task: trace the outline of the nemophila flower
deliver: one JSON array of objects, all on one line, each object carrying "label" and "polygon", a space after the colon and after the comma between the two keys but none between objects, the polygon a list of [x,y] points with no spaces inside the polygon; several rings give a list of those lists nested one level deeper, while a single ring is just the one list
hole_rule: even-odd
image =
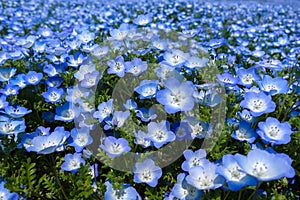
[{"label": "nemophila flower", "polygon": [[140,14],[142,15],[138,15],[138,17],[133,20],[133,23],[141,26],[144,26],[152,22],[152,18],[151,14],[145,14],[147,15]]},{"label": "nemophila flower", "polygon": [[32,47],[32,48],[35,53],[41,53],[45,52],[45,51],[47,47],[47,46],[46,42],[42,41],[36,41]]},{"label": "nemophila flower", "polygon": [[6,100],[6,96],[4,95],[0,95],[0,109],[3,109],[9,105],[9,104]]},{"label": "nemophila flower", "polygon": [[109,66],[107,73],[110,74],[115,74],[120,77],[123,77],[125,74],[125,67],[124,58],[121,56],[117,56],[115,60],[111,60],[107,61],[107,65]]},{"label": "nemophila flower", "polygon": [[106,187],[106,191],[104,195],[104,199],[107,200],[142,200],[140,196],[134,187],[133,187],[128,184],[124,184],[122,188],[116,189],[114,189],[112,184],[108,181],[105,182]]},{"label": "nemophila flower", "polygon": [[256,93],[254,92],[248,92],[244,94],[244,99],[240,104],[241,107],[249,109],[252,116],[257,117],[263,114],[272,112],[275,110],[276,106],[276,105],[272,100],[271,96],[269,95],[267,95],[263,92]]},{"label": "nemophila flower", "polygon": [[73,121],[76,116],[78,116],[79,113],[76,113],[75,107],[72,103],[68,102],[67,102],[61,106],[56,107],[56,114],[54,118],[56,120],[60,121],[69,122]]},{"label": "nemophila flower", "polygon": [[180,121],[182,122],[174,122],[173,125],[173,129],[172,127],[174,134],[175,132],[176,138],[179,141],[185,140],[184,139],[188,140],[192,139],[191,135],[190,132],[191,134],[191,129],[188,123],[184,121]]},{"label": "nemophila flower", "polygon": [[203,68],[207,63],[210,60],[207,58],[200,58],[195,56],[191,56],[193,57],[190,57],[184,65],[188,68],[191,69],[199,68]]},{"label": "nemophila flower", "polygon": [[30,152],[31,151],[36,152],[39,154],[47,154],[52,153],[58,149],[58,148],[62,147],[64,143],[69,136],[69,132],[64,130],[63,128],[56,128],[51,134],[47,135],[37,136],[32,139],[31,142],[32,145],[26,148],[26,150]]},{"label": "nemophila flower", "polygon": [[50,132],[50,127],[46,128],[42,126],[41,126],[37,127],[37,128],[35,132],[39,135],[45,135],[43,136],[48,135],[50,134],[49,130]]},{"label": "nemophila flower", "polygon": [[129,99],[124,103],[126,104],[123,104],[124,107],[129,110],[133,110],[137,108],[137,104],[133,99]]},{"label": "nemophila flower", "polygon": [[110,116],[113,112],[114,110],[113,103],[113,99],[111,99],[106,102],[102,102],[102,103],[98,105],[98,110],[94,112],[93,117],[97,118],[99,121],[99,123],[103,122],[103,120]]},{"label": "nemophila flower", "polygon": [[50,77],[52,77],[58,75],[59,73],[55,66],[51,64],[46,64],[43,68],[43,72],[45,73]]},{"label": "nemophila flower", "polygon": [[217,173],[221,175],[225,178],[227,183],[230,190],[234,191],[238,191],[242,188],[249,185],[254,186],[258,183],[257,182],[256,179],[251,176],[250,176],[243,172],[241,168],[235,159],[237,157],[233,155],[224,155],[222,158],[222,164],[216,169]]},{"label": "nemophila flower", "polygon": [[188,81],[180,83],[177,79],[173,78],[169,78],[164,85],[165,89],[157,91],[156,97],[157,101],[163,105],[164,105],[166,112],[170,114],[175,113],[181,111],[190,111],[194,106],[194,100],[192,96],[194,91],[193,85],[192,83]]},{"label": "nemophila flower", "polygon": [[67,62],[69,67],[70,66],[76,68],[81,65],[86,58],[87,57],[80,52],[77,52],[73,55],[71,55],[67,57]]},{"label": "nemophila flower", "polygon": [[5,187],[5,183],[3,180],[0,184],[0,199],[3,200],[18,200],[19,198],[18,194],[15,192],[11,192],[6,188]]},{"label": "nemophila flower", "polygon": [[24,120],[19,118],[20,119],[12,119],[4,116],[0,116],[0,135],[10,135],[8,136],[14,135],[15,137],[15,142],[17,139],[18,134],[24,132],[26,128],[25,122]]},{"label": "nemophila flower", "polygon": [[249,152],[247,156],[239,155],[241,154],[236,154],[235,158],[242,169],[242,171],[254,177],[259,181],[270,181],[279,179],[285,177],[290,171],[291,167],[291,163],[287,162],[288,161],[284,158],[275,154],[270,153],[264,150],[256,149],[254,149]]},{"label": "nemophila flower", "polygon": [[156,93],[157,92],[159,83],[158,80],[143,80],[140,84],[139,86],[134,89],[139,95],[140,99],[147,99],[155,97]]},{"label": "nemophila flower", "polygon": [[9,106],[5,107],[4,113],[3,111],[0,111],[1,112],[6,114],[13,118],[20,118],[26,115],[27,114],[32,112],[32,110],[28,110],[28,109],[19,105],[15,105],[17,106]]},{"label": "nemophila flower", "polygon": [[233,76],[231,73],[227,72],[224,73],[220,75],[218,73],[217,76],[218,80],[224,84],[226,86],[233,86],[237,84],[239,80],[238,78]]},{"label": "nemophila flower", "polygon": [[119,28],[117,29],[113,29],[110,31],[111,39],[116,40],[124,40],[127,35],[129,31],[129,25],[127,24],[121,24]]},{"label": "nemophila flower", "polygon": [[208,122],[204,122],[199,120],[194,117],[187,117],[187,118],[183,120],[183,122],[187,122],[190,128],[190,134],[192,138],[193,139],[197,138],[201,139],[205,137],[206,135],[210,133],[210,128],[211,130],[210,124]]},{"label": "nemophila flower", "polygon": [[87,72],[84,76],[84,78],[81,82],[80,85],[84,88],[90,88],[97,85],[100,78],[100,75],[98,71],[96,69],[95,71],[88,73]]},{"label": "nemophila flower", "polygon": [[183,153],[184,156],[186,160],[182,163],[181,167],[184,171],[188,172],[192,167],[199,166],[203,166],[209,162],[206,158],[206,154],[205,150],[201,149],[198,150],[194,152],[191,150],[185,150]]},{"label": "nemophila flower", "polygon": [[164,55],[164,59],[163,63],[164,63],[173,67],[180,67],[186,62],[189,57],[189,54],[177,49],[175,49],[170,52],[166,52]]},{"label": "nemophila flower", "polygon": [[256,68],[250,68],[246,69],[242,68],[240,68],[237,70],[237,74],[239,78],[238,84],[242,85],[246,87],[249,87],[253,85],[253,82],[257,82],[259,79],[260,81],[260,79],[256,71]]},{"label": "nemophila flower", "polygon": [[154,48],[159,50],[163,50],[167,49],[168,44],[167,41],[159,38],[153,37],[151,40],[151,44]]},{"label": "nemophila flower", "polygon": [[265,59],[267,60],[263,60],[259,62],[258,61],[258,66],[259,66],[265,69],[278,70],[279,70],[279,71],[283,69],[284,67],[281,62],[280,60],[272,59]]},{"label": "nemophila flower", "polygon": [[147,62],[143,61],[142,60],[138,58],[134,58],[133,60],[129,62],[125,62],[125,71],[128,73],[130,73],[134,75],[135,76],[139,76],[142,72],[146,71],[147,67]]},{"label": "nemophila flower", "polygon": [[92,55],[99,59],[100,59],[106,55],[107,55],[107,54],[109,51],[110,50],[108,46],[95,46],[91,52]]},{"label": "nemophila flower", "polygon": [[84,165],[85,165],[86,162],[85,161],[82,157],[80,153],[75,153],[73,154],[67,154],[65,155],[63,164],[61,165],[61,169],[65,171],[70,171],[68,172],[76,173],[78,169],[79,169],[81,164]]},{"label": "nemophila flower", "polygon": [[224,182],[224,178],[219,175],[216,173],[217,165],[211,162],[207,163],[202,166],[197,166],[190,168],[189,173],[189,174],[186,178],[187,183],[191,185],[200,190],[206,190],[215,189],[222,186]]},{"label": "nemophila flower", "polygon": [[47,91],[42,93],[42,95],[44,98],[46,102],[56,103],[60,101],[64,92],[65,91],[61,88],[55,88],[51,87],[50,89],[49,87]]},{"label": "nemophila flower", "polygon": [[53,76],[55,77],[48,77],[45,82],[47,86],[51,88],[51,87],[56,88],[60,87],[64,80],[62,80],[64,79],[58,76]]},{"label": "nemophila flower", "polygon": [[171,131],[170,130],[170,125],[168,121],[162,120],[164,121],[162,121],[158,123],[154,122],[150,122],[147,127],[148,127],[148,136],[149,137],[145,138],[151,140],[156,148],[158,148],[162,147],[166,143],[174,141],[176,137],[174,133]]},{"label": "nemophila flower", "polygon": [[131,149],[127,140],[123,138],[118,138],[118,139],[112,136],[109,136],[104,138],[102,143],[100,146],[100,148],[104,150],[107,154],[109,157],[114,158],[119,156],[123,154],[124,153],[129,152]]},{"label": "nemophila flower", "polygon": [[43,77],[43,74],[42,73],[38,73],[34,71],[29,71],[26,76],[26,79],[27,83],[32,85],[36,85],[40,82]]},{"label": "nemophila flower", "polygon": [[241,111],[243,112],[237,112],[238,116],[243,120],[249,122],[247,123],[251,123],[255,121],[254,117],[252,116],[249,110],[245,109],[243,110]]},{"label": "nemophila flower", "polygon": [[158,166],[155,165],[154,161],[150,159],[147,159],[140,163],[136,163],[134,167],[133,166],[134,178],[134,182],[139,183],[145,183],[152,187],[155,187],[158,183],[159,178],[162,176],[162,169]]},{"label": "nemophila flower", "polygon": [[264,150],[256,149],[254,149],[249,152],[247,156],[242,155],[238,154],[235,155],[235,159],[241,168],[243,172],[244,172],[256,178],[259,182],[266,181],[270,181],[279,179],[285,177],[288,172],[290,171],[291,165],[284,158],[275,154],[270,153]]},{"label": "nemophila flower", "polygon": [[[204,193],[193,186],[192,186],[187,183],[185,179],[186,175],[185,173],[180,173],[177,177],[177,182],[174,186],[172,190],[171,194],[175,199],[175,197],[181,200],[196,200],[200,199],[200,197]],[[171,199],[173,200],[173,198]]]},{"label": "nemophila flower", "polygon": [[69,146],[73,146],[74,147],[76,152],[82,152],[83,148],[92,143],[93,140],[89,132],[89,128],[85,127],[83,127],[79,129],[75,128],[74,127],[71,131],[71,139],[69,143]]},{"label": "nemophila flower", "polygon": [[0,89],[0,93],[5,95],[8,96],[13,96],[18,94],[20,89],[21,88],[17,85],[7,84],[5,84],[3,89]]},{"label": "nemophila flower", "polygon": [[11,85],[15,85],[19,87],[21,89],[25,88],[26,87],[28,83],[26,77],[26,75],[22,73],[23,74],[19,74],[14,77],[12,77],[9,81],[9,82]]},{"label": "nemophila flower", "polygon": [[124,111],[116,111],[113,113],[113,117],[109,119],[107,119],[105,120],[106,124],[104,127],[105,130],[108,130],[112,128],[118,128],[122,127],[125,123],[125,122],[130,115],[130,111],[126,110],[128,111],[122,112]]},{"label": "nemophila flower", "polygon": [[140,145],[144,148],[146,148],[150,146],[151,146],[151,140],[146,138],[148,138],[148,133],[146,133],[140,130],[136,133],[135,131],[134,134],[135,138],[134,143]]},{"label": "nemophila flower", "polygon": [[77,35],[79,36],[77,36],[80,41],[85,44],[91,42],[93,39],[94,41],[95,35],[96,34],[88,31],[84,31],[81,33]]},{"label": "nemophila flower", "polygon": [[149,122],[149,121],[154,119],[158,116],[155,113],[155,109],[153,108],[148,109],[144,108],[138,108],[140,109],[136,110],[136,116],[140,118],[143,122]]},{"label": "nemophila flower", "polygon": [[66,102],[67,101],[74,104],[78,103],[82,103],[83,102],[83,98],[88,96],[88,92],[87,89],[84,88],[77,84],[77,85],[69,87],[68,89],[67,87],[67,94],[65,98],[66,98]]},{"label": "nemophila flower", "polygon": [[[222,101],[222,97],[221,96],[218,92],[213,89],[210,89],[206,90],[194,91],[193,96],[195,99],[199,104],[211,107],[215,107],[217,105]],[[198,87],[200,86],[195,86]]]},{"label": "nemophila flower", "polygon": [[265,75],[262,80],[263,81],[258,82],[258,85],[260,89],[264,91],[269,93],[271,95],[280,94],[284,94],[288,92],[289,88],[289,86],[288,81],[280,77],[273,78],[267,75]]},{"label": "nemophila flower", "polygon": [[236,139],[240,141],[246,141],[250,143],[253,143],[255,140],[257,136],[256,132],[251,128],[251,124],[246,121],[241,121],[239,125],[239,128],[233,132],[231,136]]},{"label": "nemophila flower", "polygon": [[286,154],[282,153],[278,153],[273,149],[269,147],[268,148],[264,149],[268,152],[277,156],[277,157],[281,157],[289,166],[289,169],[286,170],[286,172],[284,176],[288,178],[293,178],[295,175],[295,170],[292,166],[293,159],[292,159]]},{"label": "nemophila flower", "polygon": [[9,81],[11,77],[13,77],[16,73],[17,69],[15,68],[0,68],[0,82],[4,82]]},{"label": "nemophila flower", "polygon": [[78,81],[82,81],[83,80],[85,75],[89,73],[91,73],[95,71],[96,71],[96,67],[92,64],[88,63],[89,64],[85,64],[80,66],[78,71],[74,74],[74,76]]},{"label": "nemophila flower", "polygon": [[280,121],[275,118],[271,117],[268,117],[265,122],[259,122],[258,124],[258,128],[257,133],[262,139],[264,141],[273,145],[275,145],[286,144],[290,142],[291,138],[292,130],[291,126],[289,122],[285,122],[281,123]]}]

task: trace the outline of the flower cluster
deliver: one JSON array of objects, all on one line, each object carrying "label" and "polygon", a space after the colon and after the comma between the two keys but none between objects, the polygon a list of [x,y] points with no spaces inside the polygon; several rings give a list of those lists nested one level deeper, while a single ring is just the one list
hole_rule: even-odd
[{"label": "flower cluster", "polygon": [[[300,61],[299,9],[287,5],[240,3],[218,3],[187,1],[150,2],[145,0],[124,2],[115,1],[101,2],[80,0],[75,2],[53,0],[48,2],[28,0],[2,2],[0,10],[0,199],[157,199],[240,199],[261,197],[278,199],[285,195],[289,199],[298,199],[300,194],[299,182],[300,112]],[[181,155],[175,155],[179,147],[172,144],[190,144],[180,151]],[[128,169],[132,172],[122,172],[109,167],[117,164],[119,169]],[[169,153],[162,152],[169,147]],[[223,111],[215,112],[224,106]]]}]

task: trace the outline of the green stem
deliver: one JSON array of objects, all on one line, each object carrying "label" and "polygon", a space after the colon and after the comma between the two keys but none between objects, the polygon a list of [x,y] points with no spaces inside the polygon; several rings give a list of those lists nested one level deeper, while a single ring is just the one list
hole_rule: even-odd
[{"label": "green stem", "polygon": [[64,189],[60,181],[58,175],[57,177],[56,168],[56,162],[52,154],[51,157],[53,164],[53,168],[56,180],[59,185],[61,190],[64,197],[64,199],[68,200],[68,198]]}]

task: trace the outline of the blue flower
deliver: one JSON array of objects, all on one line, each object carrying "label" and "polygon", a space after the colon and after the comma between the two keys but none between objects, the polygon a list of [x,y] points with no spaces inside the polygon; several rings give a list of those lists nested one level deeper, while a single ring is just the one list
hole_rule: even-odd
[{"label": "blue flower", "polygon": [[52,77],[47,78],[45,82],[47,86],[51,88],[51,87],[56,88],[57,88],[62,84],[64,80],[60,77],[56,76]]},{"label": "blue flower", "polygon": [[7,96],[13,96],[18,94],[19,92],[20,87],[18,85],[6,84],[5,85],[3,89],[0,89],[0,93],[1,93]]},{"label": "blue flower", "polygon": [[107,66],[108,64],[109,68],[107,72],[109,74],[115,74],[120,77],[123,77],[125,74],[125,67],[124,58],[121,56],[117,56],[115,60],[111,60],[107,61]]},{"label": "blue flower", "polygon": [[242,85],[246,87],[251,87],[253,84],[253,82],[257,82],[260,79],[257,73],[256,72],[256,68],[250,68],[246,69],[242,68],[240,68],[237,70],[237,74],[239,78],[238,84]]},{"label": "blue flower", "polygon": [[100,76],[99,72],[95,70],[95,71],[88,73],[87,72],[84,76],[84,78],[81,82],[80,85],[84,88],[90,88],[97,85],[100,78]]},{"label": "blue flower", "polygon": [[264,91],[269,93],[271,95],[280,94],[284,94],[288,92],[289,88],[289,86],[288,81],[280,77],[273,78],[267,75],[265,75],[262,80],[263,81],[258,82],[258,85],[260,89]]},{"label": "blue flower", "polygon": [[2,109],[8,106],[9,104],[6,100],[6,96],[4,95],[0,95],[0,109]]},{"label": "blue flower", "polygon": [[6,200],[18,200],[19,198],[18,194],[14,192],[12,193],[6,188],[5,187],[5,183],[3,180],[0,184],[0,199],[3,200],[1,199]]},{"label": "blue flower", "polygon": [[10,80],[10,78],[14,76],[17,70],[16,68],[0,68],[0,82],[5,82]]},{"label": "blue flower", "polygon": [[256,93],[254,92],[248,92],[244,94],[244,99],[240,104],[241,107],[249,109],[251,114],[255,117],[257,117],[263,114],[272,112],[275,110],[276,106],[276,105],[272,100],[271,96],[267,95],[263,92]]},{"label": "blue flower", "polygon": [[34,71],[29,71],[26,76],[26,79],[27,83],[32,85],[36,85],[40,82],[43,77],[43,74],[42,73],[38,73]]},{"label": "blue flower", "polygon": [[71,131],[71,139],[69,143],[69,146],[73,146],[74,147],[76,152],[82,152],[83,148],[92,143],[93,140],[91,136],[90,137],[89,129],[87,127],[83,127],[80,129],[73,128]]},{"label": "blue flower", "polygon": [[136,163],[134,167],[133,166],[134,178],[134,182],[137,183],[145,183],[152,187],[155,187],[158,183],[159,178],[162,176],[162,169],[158,166],[155,165],[154,161],[150,159],[147,159],[140,163]]},{"label": "blue flower", "polygon": [[127,140],[123,138],[118,138],[118,139],[114,137],[110,136],[103,138],[103,144],[100,145],[100,148],[104,150],[107,154],[109,157],[114,158],[121,155],[126,152],[129,152],[131,149]]},{"label": "blue flower", "polygon": [[140,118],[143,122],[149,122],[149,121],[154,119],[158,116],[155,113],[155,109],[153,108],[148,109],[144,108],[139,108],[141,109],[136,110],[136,116]]},{"label": "blue flower", "polygon": [[9,106],[5,107],[5,112],[1,111],[0,112],[4,113],[8,115],[13,118],[20,118],[26,115],[27,114],[32,112],[32,111],[27,109],[27,108],[17,105],[15,106]]},{"label": "blue flower", "polygon": [[190,111],[194,106],[193,92],[194,92],[193,84],[192,83],[187,81],[185,82],[180,83],[177,79],[173,78],[169,78],[164,85],[165,89],[158,91],[156,95],[156,98],[158,102],[165,106],[165,109],[167,113],[172,114],[181,111]]},{"label": "blue flower", "polygon": [[130,115],[130,111],[126,110],[128,111],[122,112],[124,111],[115,111],[112,118],[109,118],[105,120],[106,124],[104,127],[105,130],[108,130],[114,127],[114,128],[118,128],[122,127],[127,119]]},{"label": "blue flower", "polygon": [[117,29],[112,29],[110,32],[111,38],[114,40],[124,40],[127,35],[129,31],[129,25],[127,24],[121,24],[119,28]]},{"label": "blue flower", "polygon": [[4,116],[0,116],[0,135],[14,135],[15,137],[15,141],[18,139],[18,137],[17,139],[18,134],[24,132],[26,128],[25,122],[24,120],[19,118],[20,119],[12,119]]},{"label": "blue flower", "polygon": [[226,86],[233,86],[237,84],[239,80],[238,78],[233,76],[231,73],[227,72],[224,73],[220,75],[218,73],[217,76],[218,80],[224,84]]},{"label": "blue flower", "polygon": [[79,81],[80,81],[84,80],[84,76],[89,73],[91,73],[95,71],[96,71],[96,67],[92,64],[88,63],[88,64],[81,65],[79,69],[74,75],[75,78]]},{"label": "blue flower", "polygon": [[140,84],[139,86],[134,89],[139,95],[140,99],[147,99],[155,97],[156,93],[158,89],[158,84],[160,83],[156,80],[143,80]]},{"label": "blue flower", "polygon": [[103,122],[103,120],[108,118],[113,112],[114,109],[113,104],[113,99],[111,99],[106,102],[102,102],[102,103],[98,105],[98,111],[95,111],[93,115],[93,117],[98,118],[99,122],[99,123]]},{"label": "blue flower", "polygon": [[170,51],[172,52],[166,52],[164,55],[164,59],[163,63],[169,65],[173,67],[180,67],[188,60],[189,56],[189,54],[177,49],[174,49]]},{"label": "blue flower", "polygon": [[176,135],[176,139],[179,141],[181,141],[185,139],[187,140],[191,140],[192,138],[191,133],[191,129],[189,123],[185,121],[180,121],[182,122],[174,122],[173,127],[173,131]]},{"label": "blue flower", "polygon": [[67,60],[69,61],[67,62],[69,66],[76,68],[83,63],[83,62],[86,58],[86,56],[84,56],[81,52],[77,52],[73,55],[68,56]]},{"label": "blue flower", "polygon": [[137,192],[135,188],[127,184],[124,184],[122,188],[116,189],[113,188],[112,184],[108,181],[105,182],[106,187],[106,191],[104,195],[104,199],[107,200],[142,200],[140,196]]},{"label": "blue flower", "polygon": [[231,136],[236,139],[240,141],[246,141],[250,143],[253,143],[255,140],[257,136],[256,132],[251,128],[251,124],[244,120],[240,122],[238,130],[235,130],[232,134]]},{"label": "blue flower", "polygon": [[152,22],[152,18],[151,14],[141,15],[143,14],[139,15],[138,16],[138,17],[133,20],[133,23],[141,26],[145,26],[151,22]]},{"label": "blue flower", "polygon": [[202,68],[206,65],[209,60],[208,58],[201,58],[194,56],[193,56],[189,58],[185,64],[186,67],[190,69],[201,68]]},{"label": "blue flower", "polygon": [[70,171],[68,172],[76,173],[78,169],[79,169],[81,164],[84,165],[85,165],[85,161],[82,157],[80,153],[76,153],[72,154],[69,154],[65,155],[63,164],[61,165],[61,169],[65,171]]},{"label": "blue flower", "polygon": [[190,134],[192,139],[198,138],[201,139],[205,137],[206,135],[210,133],[211,127],[209,123],[201,121],[194,117],[190,117],[190,116],[183,120],[183,122],[187,122],[190,128]]},{"label": "blue flower", "polygon": [[245,109],[243,110],[241,111],[243,112],[237,112],[238,116],[243,120],[248,122],[249,123],[255,122],[255,120],[253,116],[251,114],[249,110]]},{"label": "blue flower", "polygon": [[37,136],[31,140],[31,144],[33,144],[25,149],[28,151],[31,151],[36,152],[39,154],[47,154],[52,153],[57,150],[64,145],[64,143],[69,136],[70,133],[62,128],[61,127],[57,127],[51,134],[47,135]]},{"label": "blue flower", "polygon": [[134,134],[135,138],[134,143],[140,145],[144,148],[146,148],[150,146],[151,146],[151,141],[150,139],[146,139],[148,138],[148,134],[140,130],[136,133],[136,131]]},{"label": "blue flower", "polygon": [[64,92],[65,91],[61,88],[54,88],[50,87],[52,88],[48,88],[47,92],[43,92],[42,95],[44,98],[46,102],[56,103],[60,101]]},{"label": "blue flower", "polygon": [[242,187],[249,186],[247,185],[255,186],[257,183],[256,179],[252,177],[241,171],[242,170],[235,159],[236,157],[237,156],[229,155],[224,155],[222,158],[222,165],[217,168],[217,173],[221,175],[226,179],[229,189],[233,191],[239,191]]},{"label": "blue flower", "polygon": [[187,183],[185,179],[186,175],[185,173],[182,173],[177,176],[177,182],[174,186],[172,190],[171,195],[181,200],[199,200],[203,192],[192,186]]},{"label": "blue flower", "polygon": [[124,107],[129,110],[133,110],[137,108],[137,103],[132,99],[128,99],[125,104],[123,104]]},{"label": "blue flower", "polygon": [[150,122],[147,127],[148,127],[148,137],[145,138],[151,140],[156,148],[158,148],[162,147],[166,143],[174,141],[176,137],[174,133],[171,131],[170,130],[170,126],[168,121],[162,120],[164,121],[162,121],[158,123],[154,122]]},{"label": "blue flower", "polygon": [[242,171],[254,177],[259,181],[270,181],[279,179],[284,177],[290,172],[291,168],[291,163],[281,156],[279,156],[276,154],[270,153],[267,151],[258,149],[254,149],[249,152],[247,156],[242,155],[238,154],[235,155],[235,158],[240,167],[241,167]]},{"label": "blue flower", "polygon": [[14,77],[11,78],[9,82],[11,85],[15,85],[22,89],[26,87],[28,83],[26,79],[26,75],[22,73],[23,74],[19,74]]},{"label": "blue flower", "polygon": [[69,122],[73,121],[75,117],[79,115],[80,114],[76,112],[75,107],[72,103],[67,102],[61,106],[56,107],[56,114],[54,119],[60,121]]},{"label": "blue flower", "polygon": [[184,171],[188,172],[192,167],[198,166],[202,166],[210,162],[206,159],[206,154],[205,150],[201,149],[198,150],[194,152],[190,150],[185,150],[183,153],[184,156],[186,160],[182,163],[181,167]]},{"label": "blue flower", "polygon": [[82,32],[77,36],[80,41],[85,44],[91,42],[93,39],[94,41],[95,35],[95,34],[86,30]]},{"label": "blue flower", "polygon": [[291,125],[287,122],[280,123],[277,119],[272,117],[268,117],[265,122],[259,122],[258,124],[258,128],[257,133],[265,142],[270,143],[273,145],[275,145],[286,144],[290,142],[291,138],[290,136],[292,133]]},{"label": "blue flower", "polygon": [[206,190],[215,189],[222,186],[224,182],[224,181],[223,177],[222,177],[216,173],[217,165],[213,163],[208,162],[202,166],[196,166],[191,168],[190,167],[189,174],[186,178],[187,183],[191,185],[200,190]]},{"label": "blue flower", "polygon": [[143,61],[142,60],[138,58],[134,58],[131,62],[125,62],[125,71],[128,73],[130,73],[134,75],[134,76],[138,76],[145,71],[146,71],[147,67],[147,62]]}]

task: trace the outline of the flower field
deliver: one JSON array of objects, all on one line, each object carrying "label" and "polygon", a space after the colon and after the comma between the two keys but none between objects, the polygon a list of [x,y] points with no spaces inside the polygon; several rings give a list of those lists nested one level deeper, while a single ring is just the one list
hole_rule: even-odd
[{"label": "flower field", "polygon": [[176,0],[160,1],[135,0],[97,1],[88,0],[70,1],[47,0],[9,1],[0,1],[0,200],[32,199],[81,200],[89,199],[108,200],[233,200],[255,200],[300,200],[300,3],[296,1],[281,2],[271,1],[212,1]]}]

